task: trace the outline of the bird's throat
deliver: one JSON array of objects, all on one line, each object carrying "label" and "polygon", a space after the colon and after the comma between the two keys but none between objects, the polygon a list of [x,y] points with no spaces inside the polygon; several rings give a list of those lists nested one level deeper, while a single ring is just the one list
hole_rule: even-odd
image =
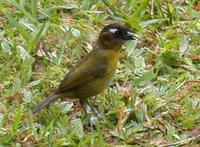
[{"label": "bird's throat", "polygon": [[108,50],[106,49],[111,50],[120,50],[122,48],[123,42],[115,41],[100,40],[98,40],[97,45],[98,46],[102,49],[105,49]]}]

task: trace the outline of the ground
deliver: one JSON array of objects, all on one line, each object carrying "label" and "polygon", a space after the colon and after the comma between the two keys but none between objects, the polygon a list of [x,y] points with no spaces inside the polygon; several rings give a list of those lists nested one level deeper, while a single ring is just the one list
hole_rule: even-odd
[{"label": "ground", "polygon": [[[6,0],[0,2],[0,102],[0,146],[91,146],[97,147],[108,146],[155,146],[198,146],[200,139],[200,27],[200,0],[169,0],[163,1],[155,0],[76,0]],[[121,59],[118,65],[118,69],[113,81],[108,89],[96,97],[88,100],[104,117],[95,122],[94,126],[88,126],[88,121],[78,102],[70,100],[64,103],[58,100],[38,114],[33,116],[29,110],[44,97],[53,92],[66,73],[86,54],[91,50],[100,30],[104,25],[114,22],[127,23],[138,36],[138,40],[128,42],[124,45]]]}]

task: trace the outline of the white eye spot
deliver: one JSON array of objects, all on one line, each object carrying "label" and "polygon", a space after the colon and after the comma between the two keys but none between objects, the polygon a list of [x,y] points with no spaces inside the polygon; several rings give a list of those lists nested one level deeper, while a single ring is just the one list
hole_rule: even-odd
[{"label": "white eye spot", "polygon": [[115,33],[117,32],[117,29],[112,28],[108,30],[110,31],[108,32]]}]

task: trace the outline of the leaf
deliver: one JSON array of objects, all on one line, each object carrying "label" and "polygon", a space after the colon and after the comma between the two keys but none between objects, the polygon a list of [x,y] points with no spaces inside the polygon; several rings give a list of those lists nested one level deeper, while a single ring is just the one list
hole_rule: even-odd
[{"label": "leaf", "polygon": [[60,10],[68,10],[75,9],[79,9],[79,7],[75,4],[68,4],[66,5],[57,5],[49,9],[49,10],[53,11],[52,10],[54,11],[57,10],[55,11]]},{"label": "leaf", "polygon": [[64,38],[64,40],[62,42],[61,48],[59,52],[58,57],[56,59],[55,63],[58,65],[61,63],[62,57],[64,53],[66,47],[65,46],[67,42],[67,36],[68,38],[67,34]]},{"label": "leaf", "polygon": [[84,132],[82,123],[81,119],[77,118],[72,120],[73,128],[73,132],[80,138],[84,137]]},{"label": "leaf", "polygon": [[173,141],[175,139],[180,139],[180,137],[178,135],[178,131],[175,127],[170,124],[166,124],[166,126],[165,126],[167,130],[167,138],[171,141]]},{"label": "leaf", "polygon": [[163,48],[166,50],[170,50],[172,48],[176,45],[177,45],[179,41],[178,38],[174,38],[164,44]]},{"label": "leaf", "polygon": [[24,88],[22,91],[23,95],[23,100],[25,103],[29,103],[33,101],[33,97],[32,92]]},{"label": "leaf", "polygon": [[[145,62],[143,57],[141,56],[140,56],[136,58],[135,61],[135,67],[139,69],[143,69],[145,66]],[[139,52],[141,51],[137,50],[139,54]],[[134,56],[137,55],[136,53]]]},{"label": "leaf", "polygon": [[96,129],[97,127],[98,139],[97,143],[102,147],[107,147],[107,145],[104,140],[103,130],[104,129],[99,127],[101,126],[97,124]]},{"label": "leaf", "polygon": [[187,50],[189,42],[189,37],[186,35],[182,35],[180,38],[179,49],[182,56]]},{"label": "leaf", "polygon": [[194,126],[194,122],[195,122],[194,116],[190,116],[190,117],[184,119],[183,122],[184,127],[191,128],[195,127]]},{"label": "leaf", "polygon": [[22,59],[31,58],[30,54],[26,51],[27,50],[22,47],[23,46],[18,45],[17,48],[19,52],[19,54],[21,58]]},{"label": "leaf", "polygon": [[144,72],[142,76],[139,78],[135,80],[133,80],[133,84],[136,85],[138,85],[142,82],[150,80],[154,78],[155,78],[155,74],[151,71],[146,71],[148,72]]},{"label": "leaf", "polygon": [[1,145],[4,144],[10,143],[8,142],[11,141],[12,137],[11,134],[7,133],[2,136],[0,136],[0,141]]},{"label": "leaf", "polygon": [[165,20],[163,19],[149,19],[151,20],[142,21],[141,24],[144,29],[146,27],[152,25],[156,23],[161,23]]},{"label": "leaf", "polygon": [[34,132],[35,128],[34,123],[33,116],[31,112],[29,112],[29,114],[27,118],[29,119],[27,119],[28,121],[28,125]]},{"label": "leaf", "polygon": [[119,102],[118,100],[116,104],[118,108],[123,107],[124,107],[125,103],[124,102],[119,100]]},{"label": "leaf", "polygon": [[19,21],[19,24],[24,26],[28,29],[34,32],[37,30],[34,24],[27,21],[28,20],[22,19]]},{"label": "leaf", "polygon": [[140,105],[136,107],[139,107],[138,110],[137,109],[135,114],[137,119],[137,122],[142,124],[143,123],[145,122],[145,116],[147,116],[147,109],[146,105],[142,104],[137,104]]},{"label": "leaf", "polygon": [[49,22],[48,21],[44,23],[43,24],[40,28],[34,35],[35,35],[32,40],[27,46],[29,52],[34,52],[39,41],[42,37],[43,36],[44,36],[47,31],[49,27]]},{"label": "leaf", "polygon": [[19,9],[21,13],[22,13],[26,16],[31,20],[35,22],[35,18],[33,17],[31,17],[33,16],[29,14],[27,10],[26,12],[26,8],[25,10],[24,5],[21,5],[25,3],[20,2],[22,3],[20,3],[15,0],[7,0],[7,2],[13,5],[18,9]]},{"label": "leaf", "polygon": [[4,52],[9,54],[13,53],[11,51],[11,48],[7,41],[2,41],[1,43],[1,47]]},{"label": "leaf", "polygon": [[127,42],[126,45],[127,46],[126,51],[127,49],[128,56],[134,55],[134,53],[137,43],[136,41],[129,41],[131,42]]},{"label": "leaf", "polygon": [[122,121],[125,115],[124,107],[121,107],[118,112],[117,124],[116,127],[119,132],[122,128]]},{"label": "leaf", "polygon": [[13,135],[18,132],[17,131],[17,130],[20,124],[22,117],[24,107],[22,106],[18,107],[18,108],[15,115],[14,121],[12,127],[12,133],[15,133],[11,135]]},{"label": "leaf", "polygon": [[4,117],[1,113],[0,115],[0,126],[2,129],[3,125]]},{"label": "leaf", "polygon": [[79,34],[81,34],[79,30],[75,28],[68,25],[62,25],[60,26],[63,31],[66,32],[71,32],[73,36],[77,37],[81,35]]},{"label": "leaf", "polygon": [[165,18],[164,11],[163,13],[162,6],[162,0],[156,0],[155,3],[156,7],[158,11],[158,14],[161,16],[159,17]]},{"label": "leaf", "polygon": [[72,107],[73,106],[73,102],[63,102],[58,105],[61,105],[63,107],[65,108],[61,111],[64,113],[67,113]]},{"label": "leaf", "polygon": [[19,79],[15,79],[15,83],[14,81],[12,89],[14,95],[15,94],[19,91],[21,90],[22,86],[22,81]]},{"label": "leaf", "polygon": [[32,64],[34,60],[31,58],[27,58],[23,60],[21,66],[20,77],[22,81],[22,85],[24,86],[25,84],[29,82],[32,75]]},{"label": "leaf", "polygon": [[41,80],[36,80],[34,81],[33,81],[29,83],[28,82],[28,87],[32,87],[40,84],[41,82]]},{"label": "leaf", "polygon": [[129,26],[130,24],[130,27],[137,30],[138,31],[143,31],[143,28],[141,26],[139,21],[133,17],[129,16],[127,16],[126,22]]},{"label": "leaf", "polygon": [[38,17],[37,16],[37,8],[38,0],[31,0],[31,12],[34,18]]},{"label": "leaf", "polygon": [[141,17],[142,12],[145,10],[146,10],[146,8],[148,5],[150,0],[143,0],[140,4],[140,5],[135,11],[131,17],[133,18],[140,19]]},{"label": "leaf", "polygon": [[8,20],[10,25],[15,26],[17,26],[17,21],[12,15],[9,11],[2,9],[4,10],[2,10],[5,15],[6,16]]},{"label": "leaf", "polygon": [[181,59],[180,56],[179,52],[173,52],[169,50],[165,50],[167,51],[163,52],[162,57],[161,55],[163,62],[163,63],[168,64],[166,65],[170,66],[174,68],[176,68],[180,67],[181,64],[183,64]]}]

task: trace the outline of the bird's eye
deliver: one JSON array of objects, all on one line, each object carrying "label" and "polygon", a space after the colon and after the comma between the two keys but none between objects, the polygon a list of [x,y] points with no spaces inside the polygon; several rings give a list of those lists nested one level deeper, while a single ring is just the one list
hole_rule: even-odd
[{"label": "bird's eye", "polygon": [[108,32],[115,33],[119,30],[118,29],[112,28],[108,30],[110,31]]}]

